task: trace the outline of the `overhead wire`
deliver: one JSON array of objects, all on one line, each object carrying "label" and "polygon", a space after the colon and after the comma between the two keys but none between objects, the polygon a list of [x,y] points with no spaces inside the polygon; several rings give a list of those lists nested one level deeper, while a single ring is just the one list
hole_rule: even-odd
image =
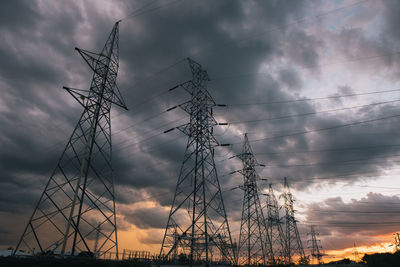
[{"label": "overhead wire", "polygon": [[[151,139],[159,136],[165,132],[163,131],[159,131],[159,130],[164,128],[169,125],[173,123],[175,123],[182,120],[186,118],[187,117],[184,117],[180,118],[170,122],[168,122],[154,129],[143,134],[141,135],[148,135],[151,133],[157,132],[157,133],[138,142],[134,142],[136,143],[125,145],[128,147],[135,145],[137,145],[147,141]],[[121,146],[123,147],[120,147],[116,150],[121,150],[125,149],[125,146]],[[125,141],[118,144],[116,145],[120,145],[127,142]]]},{"label": "overhead wire", "polygon": [[[322,64],[318,64],[309,66],[297,67],[294,69],[294,73],[297,73],[303,70],[308,70],[316,68],[320,69],[320,68],[328,66],[335,65],[340,63],[355,62],[366,60],[372,60],[395,55],[399,55],[400,51],[394,51],[379,55],[371,55],[362,57],[346,58],[342,60],[339,60]],[[257,75],[263,76],[268,75],[268,72],[250,72],[246,73],[239,73],[223,74],[218,76],[213,76],[213,81],[216,81],[228,79],[231,80],[232,78],[235,79],[240,79],[244,76],[259,76]]]},{"label": "overhead wire", "polygon": [[[288,23],[282,26],[273,28],[266,31],[260,33],[254,34],[251,36],[245,37],[235,41],[237,43],[239,43],[254,39],[267,34],[274,31],[282,30],[290,26],[298,24],[303,22],[310,18],[312,19],[316,19],[333,13],[365,3],[365,2],[369,0],[361,0],[361,1],[337,8],[322,12],[314,16],[308,16],[290,23]],[[211,44],[208,48],[206,48],[200,49],[196,52],[191,53],[191,56],[205,53],[206,51],[210,51],[212,48]],[[228,42],[224,42],[217,46],[214,45],[214,50],[216,46],[217,47],[225,48],[228,43],[228,45],[232,43],[232,41]]]},{"label": "overhead wire", "polygon": [[[388,116],[372,119],[371,119],[349,123],[342,124],[328,127],[320,128],[309,130],[291,133],[283,135],[274,136],[261,138],[250,140],[248,142],[252,142],[267,141],[282,138],[289,137],[311,133],[318,132],[327,131],[340,128],[346,127],[350,127],[356,125],[373,122],[383,120],[400,117],[400,114],[396,114],[394,115]],[[241,144],[241,142],[236,142],[238,143],[232,143],[232,145]]]},{"label": "overhead wire", "polygon": [[400,157],[400,154],[396,154],[394,155],[387,155],[368,158],[362,159],[345,160],[341,161],[321,162],[314,163],[300,164],[283,164],[271,165],[267,165],[263,168],[280,168],[301,167],[322,166],[330,165],[328,166],[330,166],[338,164],[343,164],[344,166],[351,165],[375,164],[386,163],[388,163],[386,161],[374,162],[369,160],[372,160],[378,158],[382,158],[387,159],[393,157]]},{"label": "overhead wire", "polygon": [[148,117],[140,121],[130,125],[126,127],[115,132],[114,133],[113,135],[117,135],[121,133],[138,125],[143,123],[154,119],[168,112],[165,110],[163,111]]},{"label": "overhead wire", "polygon": [[[313,183],[313,181],[318,182],[314,180],[328,180],[347,179],[352,176],[359,176],[356,178],[360,179],[368,177],[369,178],[377,177],[378,175],[377,173],[373,172],[368,172],[366,173],[358,171],[356,172],[348,172],[334,175],[326,176],[320,176],[308,178],[302,177],[294,179],[291,179],[290,184],[297,183]],[[282,184],[282,181],[275,178],[267,177],[268,179],[268,183],[273,185]],[[384,170],[389,171],[387,170],[392,171],[400,170],[400,168],[387,168]],[[230,175],[236,174],[231,172],[220,176],[221,177],[232,176]],[[398,188],[392,187],[387,188],[390,189],[396,189]],[[391,176],[389,175],[382,175],[385,176]],[[371,174],[369,175],[366,174]]]},{"label": "overhead wire", "polygon": [[[179,86],[174,86],[174,87],[163,90],[152,95],[144,100],[139,102],[135,104],[134,103],[132,107],[129,107],[129,110],[124,110],[116,115],[112,116],[112,120],[113,119],[127,113],[132,111],[135,110],[135,111],[140,107],[151,102],[152,101],[170,92],[175,88],[180,86],[180,84],[177,85]],[[176,66],[186,60],[187,59],[181,59],[176,62],[161,69],[142,79],[147,80],[155,76],[172,68]],[[133,86],[138,84],[138,82],[137,82],[132,85]]]},{"label": "overhead wire", "polygon": [[392,90],[373,91],[369,92],[357,93],[346,94],[340,95],[335,95],[323,97],[309,98],[296,99],[288,100],[279,100],[264,102],[243,103],[239,103],[225,104],[230,107],[234,106],[238,106],[259,105],[263,105],[282,104],[298,102],[313,101],[331,99],[336,99],[340,98],[357,96],[368,95],[397,92],[400,91],[400,89],[390,89]]},{"label": "overhead wire", "polygon": [[383,210],[375,211],[368,211],[350,210],[330,210],[332,209],[324,210],[309,209],[306,211],[312,211],[320,213],[342,213],[361,214],[390,214],[388,215],[398,214],[400,211],[400,210],[382,211]]},{"label": "overhead wire", "polygon": [[395,100],[387,101],[371,103],[369,104],[360,105],[348,107],[344,107],[340,108],[327,110],[317,111],[310,112],[297,114],[293,114],[281,116],[270,118],[258,119],[250,120],[230,121],[226,122],[228,125],[235,124],[254,123],[252,122],[270,121],[279,120],[291,118],[296,117],[308,116],[315,115],[323,113],[327,113],[334,112],[342,111],[354,109],[367,107],[381,105],[391,103],[400,102],[400,98]]},{"label": "overhead wire", "polygon": [[174,0],[166,4],[157,6],[152,8],[146,9],[148,7],[154,4],[154,3],[158,1],[156,0],[146,4],[140,8],[135,10],[127,15],[121,19],[119,20],[122,21],[128,18],[132,18],[146,14],[172,5],[173,4],[177,4],[175,3],[179,2],[183,0]]},{"label": "overhead wire", "polygon": [[382,144],[378,145],[365,146],[357,147],[353,147],[333,148],[322,149],[310,150],[288,151],[270,152],[262,152],[254,153],[254,155],[267,155],[286,154],[290,154],[309,153],[313,153],[334,152],[339,152],[349,150],[362,150],[367,149],[365,150],[372,149],[384,148],[393,147],[400,147],[400,144]]}]

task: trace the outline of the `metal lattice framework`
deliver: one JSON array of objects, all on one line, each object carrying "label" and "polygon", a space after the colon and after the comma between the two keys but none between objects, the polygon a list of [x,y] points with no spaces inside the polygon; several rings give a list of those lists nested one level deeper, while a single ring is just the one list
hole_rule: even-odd
[{"label": "metal lattice framework", "polygon": [[400,251],[400,233],[395,233],[394,236],[395,240],[394,244],[395,248],[395,251]]},{"label": "metal lattice framework", "polygon": [[360,258],[359,260],[359,255],[356,244],[354,241],[353,252],[353,254],[352,252],[354,258],[354,262],[357,262],[355,263],[359,262]]},{"label": "metal lattice framework", "polygon": [[252,150],[246,132],[244,139],[243,150],[242,154],[236,156],[241,159],[243,168],[237,172],[243,174],[243,185],[239,187],[244,191],[242,211],[241,223],[237,257],[237,263],[240,265],[253,265],[266,264],[268,260],[273,261],[273,256],[271,243],[266,231],[267,227],[260,201],[259,194],[259,190],[257,186],[257,181],[259,178],[256,171],[256,166],[260,166],[255,157]]},{"label": "metal lattice framework", "polygon": [[207,263],[218,260],[233,262],[234,256],[231,236],[214,160],[214,148],[218,143],[213,135],[213,126],[217,125],[212,111],[216,104],[207,89],[208,75],[206,71],[202,69],[201,65],[188,58],[193,78],[189,81],[180,85],[191,95],[191,100],[178,106],[190,115],[190,122],[177,128],[188,136],[187,145],[176,188],[160,253],[160,259],[176,259],[177,256],[186,255],[191,264],[198,261]]},{"label": "metal lattice framework", "polygon": [[114,252],[118,258],[117,233],[115,205],[114,181],[111,152],[112,152],[110,111],[112,103],[127,110],[123,99],[116,85],[119,60],[118,35],[118,29],[119,21],[113,28],[104,47],[99,54],[75,48],[94,72],[89,91],[64,87],[84,108],[83,112],[40,198],[18,243],[15,252],[21,249],[34,253],[35,249],[41,253],[51,253],[65,255],[75,255],[79,253],[95,253],[99,256],[108,252]]},{"label": "metal lattice framework", "polygon": [[282,195],[280,195],[284,198],[285,218],[286,229],[285,236],[286,249],[285,262],[288,263],[293,263],[293,256],[296,255],[299,257],[299,261],[302,262],[307,261],[302,243],[299,232],[297,226],[297,222],[295,218],[295,211],[293,207],[294,200],[289,188],[288,182],[285,176],[284,183],[284,191]]},{"label": "metal lattice framework", "polygon": [[313,226],[311,226],[310,233],[308,233],[311,237],[310,241],[309,239],[308,241],[309,245],[311,243],[308,248],[311,249],[311,256],[315,259],[317,264],[322,264],[322,259],[323,253],[320,251],[322,250],[321,241],[317,239],[317,236],[320,234],[315,231],[315,227]]},{"label": "metal lattice framework", "polygon": [[285,263],[286,248],[285,245],[285,235],[282,226],[282,221],[280,217],[279,210],[279,205],[274,193],[271,183],[269,186],[266,203],[267,203],[267,233],[271,241],[272,247],[274,253],[274,257],[275,263]]}]

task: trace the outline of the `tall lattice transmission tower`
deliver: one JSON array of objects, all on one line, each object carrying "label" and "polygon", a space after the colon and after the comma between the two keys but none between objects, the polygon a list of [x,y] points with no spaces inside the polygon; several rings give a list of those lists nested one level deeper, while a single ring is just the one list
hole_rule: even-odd
[{"label": "tall lattice transmission tower", "polygon": [[269,188],[268,190],[266,204],[267,202],[267,233],[271,242],[273,252],[275,261],[275,263],[285,263],[286,248],[285,243],[285,235],[282,226],[282,221],[279,212],[280,207],[276,198],[271,184],[269,184]]},{"label": "tall lattice transmission tower", "polygon": [[217,105],[207,89],[209,78],[207,73],[200,64],[188,58],[189,65],[192,73],[192,80],[180,85],[191,95],[191,100],[178,106],[190,115],[190,122],[177,128],[188,137],[187,145],[176,188],[160,252],[160,259],[172,259],[178,255],[186,255],[191,264],[200,261],[207,264],[212,261],[219,260],[234,262],[234,256],[231,236],[214,159],[214,147],[219,145],[213,134],[213,126],[218,125],[213,116],[213,108]]},{"label": "tall lattice transmission tower", "polygon": [[394,235],[395,241],[394,245],[395,247],[395,251],[400,251],[400,233],[395,233]]},{"label": "tall lattice transmission tower", "polygon": [[309,240],[308,241],[309,245],[308,248],[311,249],[311,255],[314,260],[316,260],[317,265],[318,264],[322,264],[322,259],[323,253],[320,251],[322,250],[321,241],[317,239],[317,236],[320,234],[315,231],[315,228],[312,224],[309,235],[311,239]]},{"label": "tall lattice transmission tower", "polygon": [[353,250],[353,257],[355,262],[359,262],[360,259],[358,250],[355,242],[354,241]]},{"label": "tall lattice transmission tower", "polygon": [[94,253],[96,235],[99,235],[98,242],[96,249],[100,256],[107,252],[114,252],[118,258],[118,251],[113,170],[112,164],[111,123],[110,112],[112,103],[127,110],[123,99],[116,85],[119,60],[118,35],[119,21],[114,26],[103,48],[99,54],[76,48],[76,49],[93,71],[93,76],[89,90],[76,89],[64,87],[84,108],[83,112],[65,147],[59,160],[45,187],[14,252],[20,249],[34,253],[35,249],[41,253],[54,253],[64,255],[75,255],[81,252],[88,253]]},{"label": "tall lattice transmission tower", "polygon": [[243,152],[235,157],[242,159],[242,169],[237,171],[243,175],[243,185],[239,187],[244,191],[240,232],[237,256],[237,263],[240,265],[257,265],[261,264],[265,265],[268,261],[272,262],[274,258],[273,256],[271,243],[267,234],[267,227],[260,201],[259,194],[260,192],[257,185],[258,175],[256,171],[256,166],[260,166],[253,153],[246,133],[244,137]]},{"label": "tall lattice transmission tower", "polygon": [[289,188],[286,176],[284,179],[284,193],[280,196],[284,198],[285,218],[285,224],[286,228],[285,235],[286,251],[285,262],[289,263],[293,263],[293,256],[296,255],[299,257],[299,262],[305,262],[307,261],[300,236],[297,226],[297,222],[295,218],[295,211],[293,207],[294,200]]}]

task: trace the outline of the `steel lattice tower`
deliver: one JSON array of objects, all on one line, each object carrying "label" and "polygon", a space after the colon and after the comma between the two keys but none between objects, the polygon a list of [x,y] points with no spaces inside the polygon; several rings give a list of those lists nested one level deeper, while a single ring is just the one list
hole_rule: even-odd
[{"label": "steel lattice tower", "polygon": [[237,257],[237,263],[240,265],[253,265],[266,264],[268,260],[273,260],[272,247],[267,232],[267,227],[261,206],[257,184],[258,176],[255,168],[260,165],[257,161],[253,153],[246,132],[245,137],[242,154],[236,156],[241,159],[243,168],[237,172],[243,174],[243,185],[239,187],[244,191],[242,211],[241,223]]},{"label": "steel lattice tower", "polygon": [[354,241],[353,252],[353,254],[352,252],[354,259],[354,261],[357,263],[359,260],[359,255],[356,244]]},{"label": "steel lattice tower", "polygon": [[284,263],[285,261],[286,250],[285,243],[285,237],[284,232],[282,226],[282,221],[279,214],[279,205],[274,193],[273,189],[271,184],[269,184],[269,188],[267,196],[267,224],[268,228],[267,229],[267,233],[271,241],[274,257],[276,263]]},{"label": "steel lattice tower", "polygon": [[309,235],[311,236],[311,239],[307,242],[312,244],[307,248],[310,248],[311,250],[311,257],[312,255],[313,259],[316,259],[318,264],[322,264],[322,258],[323,254],[321,253],[322,247],[320,243],[321,241],[317,239],[317,237],[316,236],[320,234],[316,232],[313,225],[311,228]]},{"label": "steel lattice tower", "polygon": [[191,96],[191,100],[178,106],[190,115],[190,122],[177,128],[188,136],[187,145],[177,184],[160,253],[160,259],[171,259],[182,254],[189,256],[190,264],[199,261],[208,263],[214,260],[234,261],[234,256],[230,231],[214,160],[214,148],[218,143],[213,135],[213,126],[218,125],[213,116],[213,107],[217,106],[207,89],[209,78],[207,72],[196,62],[188,58],[189,63],[192,74],[192,80],[181,85]]},{"label": "steel lattice tower", "polygon": [[99,54],[75,48],[93,71],[93,76],[89,90],[76,89],[63,87],[85,108],[53,172],[50,177],[14,252],[20,249],[32,252],[36,249],[43,253],[52,253],[64,255],[75,255],[80,252],[92,254],[94,250],[96,235],[100,235],[96,249],[100,256],[107,252],[114,252],[118,258],[117,234],[115,204],[114,181],[111,152],[112,152],[110,111],[112,103],[127,110],[123,99],[116,85],[119,60],[118,35],[118,21],[113,28],[103,48]]},{"label": "steel lattice tower", "polygon": [[297,222],[295,218],[295,211],[293,207],[294,200],[289,188],[289,186],[286,177],[284,179],[284,193],[281,195],[284,199],[285,217],[286,231],[285,236],[286,250],[285,263],[293,263],[293,256],[296,255],[300,258],[300,261],[307,261],[300,236],[297,226]]},{"label": "steel lattice tower", "polygon": [[400,251],[400,233],[396,233],[394,234],[395,238],[395,241],[394,245],[395,247],[395,251]]}]

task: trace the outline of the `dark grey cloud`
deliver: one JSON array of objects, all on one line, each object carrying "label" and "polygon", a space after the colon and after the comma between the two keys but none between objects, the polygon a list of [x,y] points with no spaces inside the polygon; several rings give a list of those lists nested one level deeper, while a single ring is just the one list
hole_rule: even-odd
[{"label": "dark grey cloud", "polygon": [[[380,236],[390,234],[396,231],[397,224],[400,220],[398,213],[400,199],[396,196],[387,196],[380,194],[371,192],[359,200],[353,200],[346,204],[340,197],[327,199],[320,203],[315,203],[308,205],[306,215],[308,224],[316,224],[321,235],[322,242],[328,245],[329,249],[336,248],[336,249],[351,248],[356,241],[358,245],[373,245],[378,241]],[[352,239],[348,238],[351,235]]]},{"label": "dark grey cloud", "polygon": [[166,218],[168,218],[168,211],[161,207],[155,207],[151,208],[140,208],[136,209],[128,214],[124,215],[125,220],[134,224],[138,227],[143,229],[156,228],[160,229],[165,228],[166,222],[167,224]]},{"label": "dark grey cloud", "polygon": [[384,31],[381,36],[381,37],[385,39],[389,39],[391,41],[397,41],[400,39],[400,35],[396,29],[400,24],[400,20],[396,14],[400,9],[400,5],[397,1],[391,0],[387,1],[381,1],[385,18],[386,18],[384,27]]},{"label": "dark grey cloud", "polygon": [[39,21],[39,13],[37,9],[39,3],[32,1],[28,3],[21,1],[14,1],[2,1],[0,10],[0,27],[15,30],[23,31],[25,27],[31,27],[36,25]]},{"label": "dark grey cloud", "polygon": [[139,241],[144,244],[152,244],[152,245],[156,244],[161,244],[163,235],[162,234],[162,233],[158,235],[154,234],[154,232],[150,233],[146,233],[146,235],[144,236],[139,237]]},{"label": "dark grey cloud", "polygon": [[296,72],[292,69],[282,69],[279,73],[279,80],[289,88],[287,89],[294,90],[300,90],[302,87],[302,82],[300,78]]}]

